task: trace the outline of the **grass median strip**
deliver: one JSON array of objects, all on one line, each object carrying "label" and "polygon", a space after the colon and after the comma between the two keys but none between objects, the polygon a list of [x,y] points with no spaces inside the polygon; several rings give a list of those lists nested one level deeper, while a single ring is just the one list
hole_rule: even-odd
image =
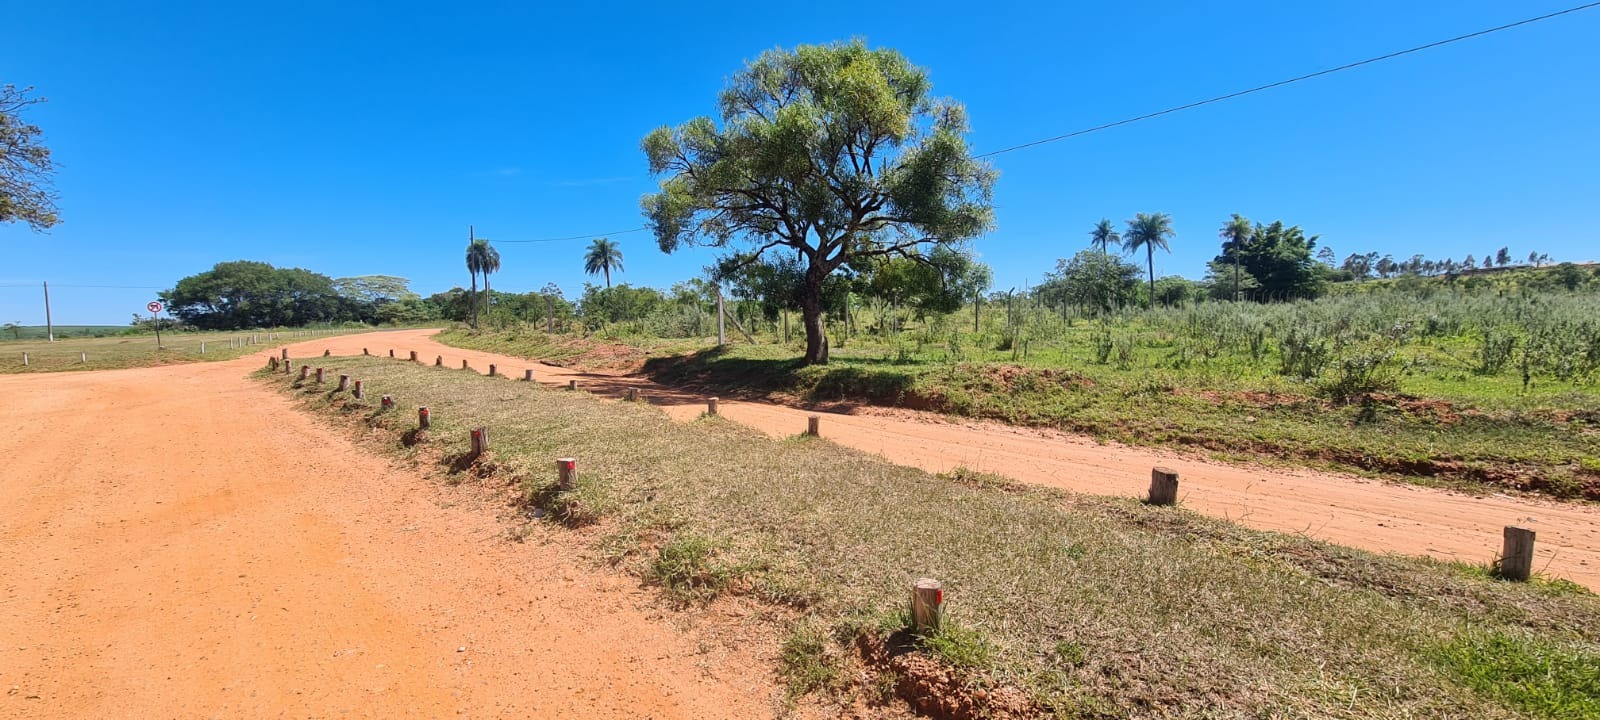
[{"label": "grass median strip", "polygon": [[[1513,584],[1489,580],[1465,566],[1373,555],[1288,536],[1247,530],[1177,509],[1146,507],[1133,500],[1084,497],[1016,486],[1001,479],[961,472],[939,477],[807,437],[774,440],[718,417],[678,425],[653,408],[455,370],[375,358],[325,358],[329,372],[365,379],[369,401],[283,376],[263,376],[314,408],[381,428],[397,448],[452,474],[468,471],[468,428],[490,427],[494,446],[476,470],[519,481],[528,512],[599,528],[573,538],[592,543],[593,554],[654,582],[686,609],[733,592],[785,607],[794,635],[783,647],[782,670],[796,690],[841,698],[901,695],[924,711],[953,718],[1054,713],[1061,716],[1561,717],[1572,704],[1534,703],[1496,683],[1515,683],[1513,673],[1474,670],[1485,637],[1524,638],[1552,668],[1600,664],[1600,600],[1559,581]],[[923,575],[944,581],[948,623],[932,638],[906,636],[909,585]],[[1584,699],[1596,692],[1588,674],[1558,673],[1541,695]],[[556,457],[577,457],[579,472],[574,489],[560,491],[553,464]],[[430,407],[433,428],[417,433],[415,407]],[[397,409],[381,411],[379,395],[393,396]],[[1485,538],[1486,562],[1498,538]]]}]

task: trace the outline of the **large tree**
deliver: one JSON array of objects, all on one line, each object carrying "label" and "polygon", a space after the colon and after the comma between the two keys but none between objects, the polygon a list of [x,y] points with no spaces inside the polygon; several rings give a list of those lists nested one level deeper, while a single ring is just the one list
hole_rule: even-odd
[{"label": "large tree", "polygon": [[623,255],[616,243],[606,238],[598,238],[593,241],[584,255],[584,263],[585,272],[590,275],[603,274],[607,288],[611,287],[611,270],[623,271]]},{"label": "large tree", "polygon": [[41,141],[42,132],[40,128],[23,120],[22,113],[27,107],[44,102],[44,98],[30,96],[32,87],[18,89],[8,83],[0,87],[0,223],[23,222],[36,232],[46,230],[58,222],[55,194],[51,184],[53,169],[50,151]]},{"label": "large tree", "polygon": [[[1239,244],[1232,243],[1225,232],[1222,251],[1213,262],[1241,268],[1244,275],[1259,282],[1254,289],[1246,281],[1241,289],[1257,290],[1261,296],[1273,298],[1310,298],[1321,295],[1328,270],[1314,259],[1318,236],[1307,236],[1299,226],[1286,226],[1281,220],[1266,224],[1256,223],[1252,225],[1243,217],[1235,215],[1234,220],[1224,227],[1224,231],[1237,222],[1250,228]],[[1372,255],[1351,255],[1345,262],[1345,268],[1357,279],[1364,278],[1369,270],[1375,269],[1385,277],[1405,269],[1408,265]],[[1418,256],[1411,261],[1417,272],[1421,272],[1422,258]]]},{"label": "large tree", "polygon": [[173,289],[161,293],[170,313],[187,324],[204,329],[233,329],[296,326],[317,322],[357,319],[335,288],[333,280],[324,275],[297,268],[276,268],[267,263],[250,261],[217,263],[211,270],[181,279]]},{"label": "large tree", "polygon": [[1121,244],[1121,236],[1110,219],[1102,218],[1090,232],[1091,246],[1103,253],[1109,253],[1109,246]]},{"label": "large tree", "polygon": [[805,266],[799,297],[807,338],[804,363],[827,363],[829,351],[823,323],[823,282],[840,267],[872,257],[914,257],[920,246],[961,243],[990,228],[993,169],[973,157],[965,142],[966,114],[960,103],[932,96],[927,73],[893,50],[871,49],[856,41],[765,52],[732,77],[720,98],[720,123],[706,116],[651,132],[642,142],[652,174],[663,175],[659,192],[644,197],[641,207],[664,253],[687,246],[744,247],[739,262],[757,262],[766,251],[781,247],[798,252]]},{"label": "large tree", "polygon": [[1127,228],[1124,234],[1123,245],[1128,252],[1136,254],[1141,248],[1146,251],[1149,271],[1150,293],[1146,305],[1150,306],[1154,300],[1155,277],[1153,267],[1153,253],[1158,248],[1170,252],[1169,241],[1176,234],[1171,225],[1171,216],[1165,213],[1137,213],[1135,218],[1127,221]]}]

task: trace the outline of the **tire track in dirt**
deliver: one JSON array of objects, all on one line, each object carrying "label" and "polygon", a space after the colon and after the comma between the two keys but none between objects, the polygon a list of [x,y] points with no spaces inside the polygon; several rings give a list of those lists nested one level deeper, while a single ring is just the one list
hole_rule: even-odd
[{"label": "tire track in dirt", "polygon": [[[1600,590],[1600,506],[1497,494],[1479,495],[1311,470],[1228,464],[1170,450],[1097,443],[1084,437],[1055,431],[1014,427],[995,422],[957,420],[931,413],[870,408],[849,412],[830,412],[723,398],[718,413],[781,438],[804,431],[807,415],[822,415],[822,436],[839,444],[884,456],[894,462],[940,473],[957,467],[992,472],[1025,482],[1090,494],[1140,496],[1148,488],[1151,467],[1167,465],[1181,474],[1180,500],[1186,507],[1255,528],[1294,533],[1372,551],[1417,555],[1482,564],[1497,557],[1504,525],[1523,524],[1538,531],[1534,569]],[[431,339],[436,330],[406,330],[367,340],[346,337],[308,344],[318,354],[326,347],[338,354],[359,354],[365,345],[382,355],[392,346],[400,358],[417,349],[421,363],[442,355],[446,367],[458,367],[465,358],[478,373],[497,363],[502,374],[520,379],[523,369],[533,367],[538,381],[560,387],[575,378],[584,390],[617,398],[632,387],[677,420],[691,420],[705,410],[705,394],[659,385],[639,376],[583,372],[493,353],[453,348]]]},{"label": "tire track in dirt", "polygon": [[554,537],[536,530],[524,545],[506,542],[496,514],[502,509],[366,453],[244,374],[260,366],[264,353],[234,361],[118,371],[0,376],[7,411],[0,415],[0,565],[0,717],[344,717],[739,718],[771,716],[776,706],[770,646],[734,648],[675,627],[684,617],[655,617],[655,593],[622,576],[593,570]]}]

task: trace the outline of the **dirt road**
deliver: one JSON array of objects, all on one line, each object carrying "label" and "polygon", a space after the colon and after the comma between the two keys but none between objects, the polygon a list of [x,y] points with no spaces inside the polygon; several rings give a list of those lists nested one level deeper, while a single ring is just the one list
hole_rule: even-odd
[{"label": "dirt road", "polygon": [[[1498,495],[1478,496],[1329,473],[1225,464],[1167,450],[1095,443],[1080,436],[986,422],[953,421],[924,412],[869,410],[853,413],[826,413],[766,403],[720,400],[720,414],[780,437],[804,431],[808,414],[822,415],[822,435],[840,444],[879,454],[892,461],[939,472],[958,467],[993,472],[1022,481],[1093,494],[1139,496],[1148,488],[1152,466],[1167,466],[1180,471],[1181,501],[1189,508],[1257,528],[1296,533],[1359,548],[1479,563],[1492,561],[1501,547],[1503,527],[1515,523],[1537,530],[1535,569],[1600,590],[1600,507]],[[426,363],[441,355],[448,367],[458,367],[463,358],[482,373],[494,362],[502,373],[520,378],[523,368],[534,367],[537,380],[564,386],[571,378],[590,391],[617,397],[631,386],[679,420],[693,419],[705,409],[705,396],[656,385],[641,378],[579,372],[502,355],[447,347],[433,340],[431,329],[390,333],[380,339],[335,338],[324,344],[337,354],[358,353],[365,343],[377,354],[386,354],[391,345],[401,357],[415,349]]]},{"label": "dirt road", "polygon": [[[656,596],[622,577],[595,571],[537,533],[525,544],[506,543],[494,506],[476,506],[469,491],[445,488],[361,451],[278,396],[244,377],[265,355],[235,361],[107,372],[0,376],[0,565],[0,718],[342,717],[747,718],[773,715],[772,663],[754,651],[727,648],[651,615]],[[343,348],[376,341],[369,335],[337,340]]]}]

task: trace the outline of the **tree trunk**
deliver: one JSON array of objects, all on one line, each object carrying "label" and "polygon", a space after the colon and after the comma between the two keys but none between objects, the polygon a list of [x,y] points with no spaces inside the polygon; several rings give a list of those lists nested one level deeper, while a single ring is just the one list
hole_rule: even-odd
[{"label": "tree trunk", "polygon": [[806,334],[806,349],[803,361],[805,365],[828,364],[828,347],[823,320],[823,309],[822,286],[826,273],[813,264],[807,271],[801,291],[801,300],[803,320]]},{"label": "tree trunk", "polygon": [[609,289],[611,286],[611,282],[609,274],[609,266],[603,266],[603,270],[605,278],[607,288]]},{"label": "tree trunk", "polygon": [[477,302],[476,279],[476,273],[472,273],[471,295],[469,299],[472,313],[472,325],[475,330],[478,329],[478,311]]},{"label": "tree trunk", "polygon": [[484,272],[485,288],[485,298],[484,302],[485,306],[485,314],[486,316],[492,313],[492,290],[490,284],[489,272]]},{"label": "tree trunk", "polygon": [[1153,307],[1154,297],[1154,281],[1155,279],[1153,269],[1153,245],[1147,243],[1147,259],[1149,271],[1150,287],[1149,297],[1147,299],[1147,308]]}]

